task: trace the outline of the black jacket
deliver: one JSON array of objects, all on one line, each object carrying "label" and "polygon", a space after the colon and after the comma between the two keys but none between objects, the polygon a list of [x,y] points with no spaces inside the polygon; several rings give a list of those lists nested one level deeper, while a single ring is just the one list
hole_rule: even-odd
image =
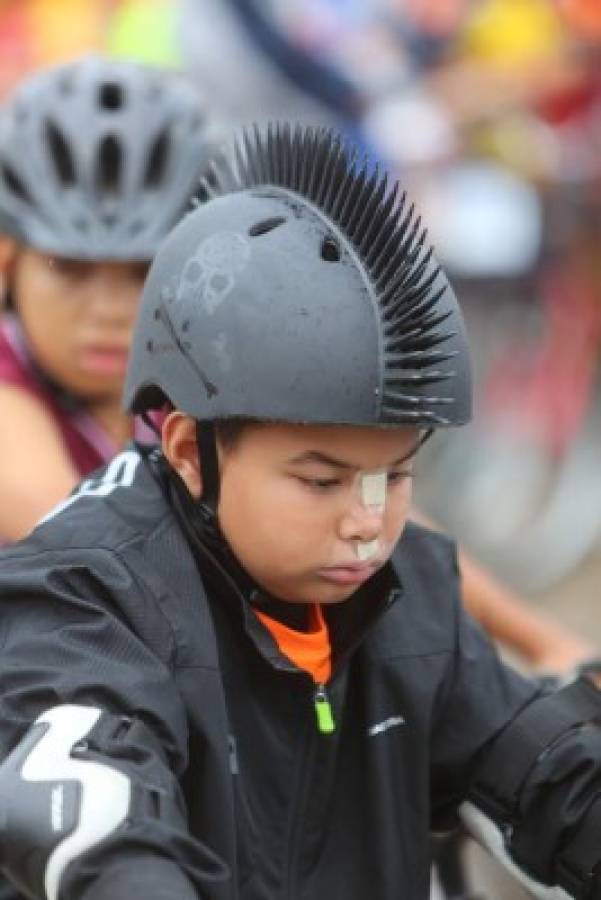
[{"label": "black jacket", "polygon": [[60,897],[108,898],[168,896],[183,870],[205,900],[328,900],[340,896],[348,900],[422,900],[429,895],[429,829],[449,825],[487,743],[537,695],[537,688],[502,665],[481,630],[461,611],[454,546],[445,538],[408,524],[390,565],[349,601],[327,610],[334,646],[334,673],[328,688],[337,726],[333,736],[316,731],[311,680],[282,656],[228,576],[207,557],[193,553],[176,518],[155,456],[132,449],[90,480],[25,541],[0,553],[0,759],[6,755],[41,711],[66,702],[90,705],[141,719],[155,739],[143,748],[103,748],[121,770],[157,781],[185,799],[189,829],[179,833],[149,815],[139,820],[134,841],[118,834],[71,865]]}]

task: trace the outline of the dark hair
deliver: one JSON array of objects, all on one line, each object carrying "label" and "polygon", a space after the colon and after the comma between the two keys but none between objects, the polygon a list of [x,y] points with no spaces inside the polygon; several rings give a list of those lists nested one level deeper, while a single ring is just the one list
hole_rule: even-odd
[{"label": "dark hair", "polygon": [[234,418],[230,419],[219,419],[214,422],[217,437],[223,449],[227,451],[234,449],[237,444],[246,430],[251,427],[256,427],[266,423],[255,419],[247,418]]}]

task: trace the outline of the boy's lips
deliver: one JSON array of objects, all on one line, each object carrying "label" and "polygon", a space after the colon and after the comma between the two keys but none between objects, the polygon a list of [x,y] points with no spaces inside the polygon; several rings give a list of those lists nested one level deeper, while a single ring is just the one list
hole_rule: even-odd
[{"label": "boy's lips", "polygon": [[343,565],[330,566],[319,569],[317,573],[319,577],[337,584],[346,585],[360,584],[368,580],[377,570],[380,566],[380,563],[370,562],[369,564],[361,563],[350,563]]},{"label": "boy's lips", "polygon": [[128,350],[117,346],[87,346],[82,348],[79,353],[80,365],[86,372],[101,375],[105,375],[124,374],[127,368],[128,356]]}]

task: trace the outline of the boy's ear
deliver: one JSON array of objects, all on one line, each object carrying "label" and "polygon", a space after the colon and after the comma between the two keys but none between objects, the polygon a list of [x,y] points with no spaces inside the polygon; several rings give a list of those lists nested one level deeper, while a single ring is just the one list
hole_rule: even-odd
[{"label": "boy's ear", "polygon": [[186,485],[193,498],[198,499],[202,496],[202,482],[196,436],[196,424],[194,419],[176,410],[166,416],[161,429],[161,445],[166,458]]}]

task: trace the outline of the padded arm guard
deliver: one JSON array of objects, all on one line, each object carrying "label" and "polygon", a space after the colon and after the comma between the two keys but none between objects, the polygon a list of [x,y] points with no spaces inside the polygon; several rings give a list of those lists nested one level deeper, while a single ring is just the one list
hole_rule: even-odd
[{"label": "padded arm guard", "polygon": [[57,900],[61,877],[69,863],[109,835],[125,821],[130,807],[131,789],[129,777],[108,765],[78,758],[78,752],[87,748],[83,740],[100,718],[101,710],[92,708],[66,705],[52,708],[41,715],[0,767],[1,859],[3,867],[14,881],[31,897]]},{"label": "padded arm guard", "polygon": [[467,801],[460,809],[460,815],[468,830],[482,843],[540,900],[601,900],[601,694],[588,680],[578,680],[557,692],[540,698],[525,708],[487,749]]},{"label": "padded arm guard", "polygon": [[[0,863],[11,880],[25,893],[36,900],[58,900],[61,891],[63,876],[68,866],[117,832],[125,834],[147,815],[149,810],[166,824],[181,828],[185,822],[173,796],[166,796],[168,791],[145,784],[132,769],[133,777],[113,765],[110,755],[90,752],[95,743],[109,740],[118,745],[122,740],[123,754],[127,758],[125,735],[142,730],[149,750],[153,750],[154,739],[142,724],[128,718],[111,715],[96,708],[63,704],[41,714],[21,741],[0,766]],[[197,896],[188,882],[189,894],[182,892],[182,896]]]}]

